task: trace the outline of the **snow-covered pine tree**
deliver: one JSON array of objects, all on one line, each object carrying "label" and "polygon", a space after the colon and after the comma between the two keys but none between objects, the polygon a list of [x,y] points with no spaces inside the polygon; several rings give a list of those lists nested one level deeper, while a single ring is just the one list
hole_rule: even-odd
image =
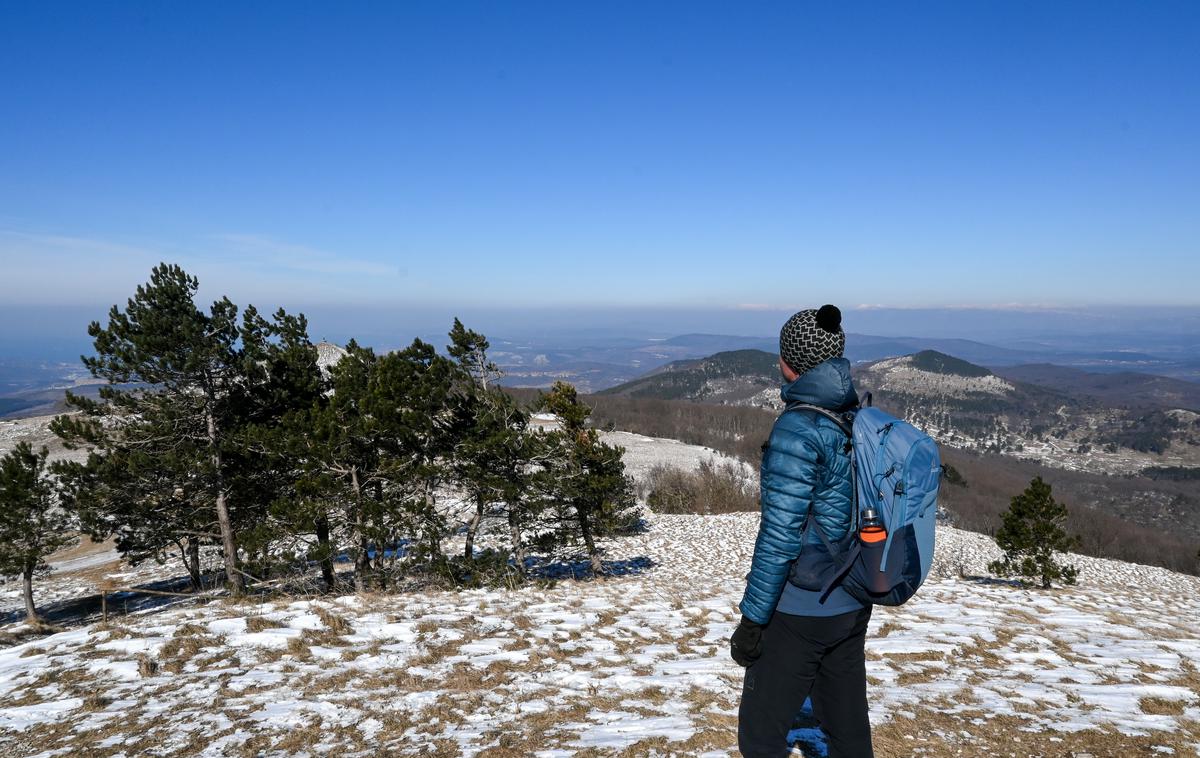
[{"label": "snow-covered pine tree", "polygon": [[1055,553],[1066,552],[1078,546],[1078,537],[1068,535],[1063,527],[1067,514],[1066,507],[1053,499],[1051,487],[1039,477],[1034,478],[1026,490],[1011,499],[1010,507],[1002,516],[1002,525],[995,535],[997,544],[1005,553],[1004,557],[989,564],[989,570],[1000,576],[1017,576],[1023,581],[1031,579],[1039,581],[1042,589],[1049,589],[1053,581],[1060,580],[1065,584],[1075,584],[1077,570],[1073,565],[1057,563]]},{"label": "snow-covered pine tree", "polygon": [[22,442],[0,459],[0,573],[21,575],[27,620],[34,624],[40,622],[33,599],[33,579],[38,571],[46,568],[45,557],[70,542],[71,515],[56,504],[55,487],[48,474],[46,463],[48,452],[45,446],[36,452],[27,442]]}]

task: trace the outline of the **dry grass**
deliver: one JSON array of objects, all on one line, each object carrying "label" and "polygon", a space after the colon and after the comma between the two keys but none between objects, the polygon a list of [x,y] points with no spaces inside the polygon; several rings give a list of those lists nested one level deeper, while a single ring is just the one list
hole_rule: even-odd
[{"label": "dry grass", "polygon": [[938,651],[927,650],[929,651],[909,652],[890,652],[882,654],[884,658],[896,663],[915,662],[944,661],[945,657],[945,653]]},{"label": "dry grass", "polygon": [[916,684],[923,684],[937,681],[944,678],[945,674],[944,670],[937,668],[925,668],[919,670],[903,671],[898,674],[895,681],[896,686],[904,687]]},{"label": "dry grass", "polygon": [[894,631],[903,630],[903,626],[893,621],[890,620],[885,622],[881,625],[876,633],[871,636],[878,637],[885,637]]},{"label": "dry grass", "polygon": [[248,632],[255,633],[262,632],[271,629],[285,628],[287,626],[280,621],[260,615],[253,615],[246,618],[246,627]]},{"label": "dry grass", "polygon": [[[341,634],[327,627],[323,629],[303,629],[298,639],[306,646],[333,647],[346,647],[351,644]],[[358,649],[354,657],[365,654],[368,650]]]},{"label": "dry grass", "polygon": [[1036,721],[1014,716],[998,716],[978,711],[970,711],[953,714],[931,708],[916,709],[913,717],[897,717],[872,729],[876,758],[906,758],[917,755],[933,758],[992,755],[1025,758],[1032,756],[1068,756],[1089,754],[1098,758],[1102,756],[1152,755],[1155,747],[1169,747],[1178,755],[1190,755],[1191,745],[1200,735],[1200,722],[1185,723],[1178,732],[1157,732],[1144,736],[1124,735],[1108,727],[1068,733],[1044,728]]},{"label": "dry grass", "polygon": [[1139,707],[1142,712],[1149,715],[1167,715],[1178,716],[1183,714],[1186,707],[1186,702],[1179,700],[1173,700],[1156,697],[1144,697],[1139,700]]},{"label": "dry grass", "polygon": [[149,678],[157,675],[159,670],[159,665],[158,661],[151,657],[146,655],[140,655],[137,660],[139,674],[144,678]]},{"label": "dry grass", "polygon": [[348,635],[354,632],[352,624],[343,616],[321,606],[315,604],[313,610],[327,630],[333,634],[338,635]]}]

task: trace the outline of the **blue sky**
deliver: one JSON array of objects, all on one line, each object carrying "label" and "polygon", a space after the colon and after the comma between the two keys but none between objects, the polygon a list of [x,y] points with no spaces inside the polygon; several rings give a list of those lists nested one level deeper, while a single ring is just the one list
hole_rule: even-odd
[{"label": "blue sky", "polygon": [[1179,2],[829,4],[585,3],[21,3],[0,1],[0,305],[106,304],[124,300],[158,260],[176,261],[201,278],[204,293],[268,307],[458,308],[781,309],[818,304],[979,307],[1200,304],[1200,4]]}]

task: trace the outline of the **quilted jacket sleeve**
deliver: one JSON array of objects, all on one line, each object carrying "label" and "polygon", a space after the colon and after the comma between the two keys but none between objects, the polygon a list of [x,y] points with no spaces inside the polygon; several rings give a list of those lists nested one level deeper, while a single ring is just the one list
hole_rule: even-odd
[{"label": "quilted jacket sleeve", "polygon": [[792,422],[796,414],[785,414],[776,422],[763,455],[760,474],[761,488],[761,520],[746,588],[740,607],[741,613],[752,621],[765,624],[774,612],[791,566],[801,550],[801,529],[806,521],[820,474],[820,444],[803,427]]}]

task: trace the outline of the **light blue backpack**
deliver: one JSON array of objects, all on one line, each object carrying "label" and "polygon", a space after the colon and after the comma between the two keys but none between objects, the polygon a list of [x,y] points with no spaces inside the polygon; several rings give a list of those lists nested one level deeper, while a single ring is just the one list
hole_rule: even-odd
[{"label": "light blue backpack", "polygon": [[[932,563],[935,543],[936,503],[942,470],[937,445],[929,436],[903,420],[870,406],[870,394],[866,396],[867,407],[841,414],[815,406],[800,404],[789,405],[787,410],[813,411],[831,419],[848,435],[852,449],[852,474],[855,502],[850,530],[845,538],[834,544],[824,534],[815,518],[808,519],[805,529],[814,528],[829,557],[821,584],[822,600],[837,585],[864,604],[898,606],[912,597],[928,575]],[[876,543],[861,542],[858,537],[862,514],[869,510],[877,513],[887,531],[887,539]],[[811,585],[811,576],[803,583]]]}]

